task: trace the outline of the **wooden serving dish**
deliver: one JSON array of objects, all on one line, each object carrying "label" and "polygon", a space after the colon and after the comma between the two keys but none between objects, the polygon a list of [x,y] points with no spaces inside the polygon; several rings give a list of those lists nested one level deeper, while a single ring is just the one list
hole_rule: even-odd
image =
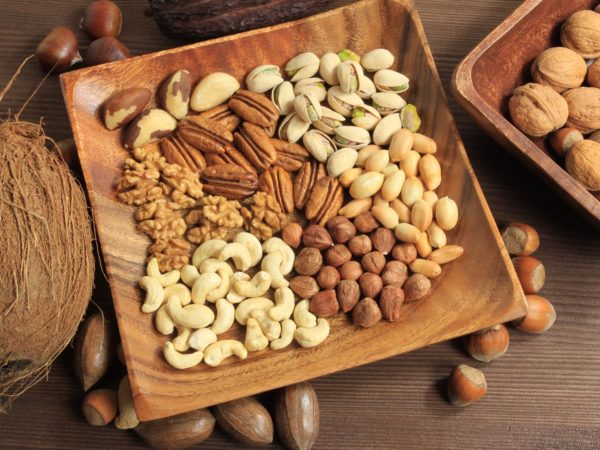
[{"label": "wooden serving dish", "polygon": [[571,204],[600,228],[600,192],[590,193],[564,170],[562,163],[553,153],[548,143],[539,138],[533,139],[525,135],[511,123],[508,112],[508,100],[514,88],[532,80],[529,73],[531,64],[541,52],[550,47],[560,45],[560,26],[570,15],[579,10],[593,8],[598,2],[590,0],[526,0],[520,7],[481,42],[457,67],[454,73],[452,85],[454,94],[459,102],[473,117],[481,127],[501,145],[511,152],[556,190]]},{"label": "wooden serving dish", "polygon": [[[137,412],[141,420],[151,420],[239,398],[392,356],[523,316],[526,310],[524,298],[508,256],[458,135],[417,13],[410,0],[367,0],[307,19],[73,72],[62,76],[62,86],[92,206],[113,297]],[[422,131],[436,139],[445,182],[438,192],[456,199],[461,213],[459,225],[450,235],[451,242],[462,245],[467,253],[460,261],[449,265],[434,283],[433,293],[426,300],[406,305],[402,319],[395,323],[382,322],[367,330],[356,329],[342,314],[331,321],[331,335],[321,346],[304,350],[295,344],[282,351],[267,350],[251,354],[245,362],[231,359],[215,369],[202,365],[183,372],[171,368],[162,357],[162,348],[167,338],[155,332],[152,315],[143,314],[140,308],[142,296],[137,284],[143,273],[148,239],[135,231],[132,208],[117,202],[113,188],[128,152],[120,144],[119,133],[106,131],[98,116],[99,107],[112,94],[132,85],[154,89],[176,69],[188,68],[197,80],[214,71],[225,71],[243,80],[248,71],[260,64],[269,63],[283,65],[296,54],[309,50],[318,54],[350,48],[360,53],[378,47],[389,48],[396,56],[396,66],[411,78],[411,88],[407,95],[418,107],[423,119]]]}]

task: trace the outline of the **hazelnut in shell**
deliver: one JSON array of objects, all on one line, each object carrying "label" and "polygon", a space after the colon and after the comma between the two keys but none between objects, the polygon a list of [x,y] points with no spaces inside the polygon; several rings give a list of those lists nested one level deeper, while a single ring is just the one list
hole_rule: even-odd
[{"label": "hazelnut in shell", "polygon": [[372,241],[368,236],[363,234],[364,235],[359,235],[352,238],[350,240],[348,243],[348,247],[351,252],[354,256],[362,256],[372,251]]},{"label": "hazelnut in shell", "polygon": [[569,115],[569,111],[567,101],[551,87],[536,83],[528,83],[515,89],[509,101],[509,110],[511,118],[516,127],[529,136],[538,137],[544,136],[564,126]]},{"label": "hazelnut in shell", "polygon": [[545,282],[545,268],[541,261],[531,256],[519,256],[512,259],[517,276],[525,294],[537,294],[542,288]]},{"label": "hazelnut in shell", "polygon": [[589,59],[594,59],[600,57],[600,14],[590,10],[585,9],[574,13],[564,22],[561,28],[561,41],[564,46],[575,51],[584,58]]},{"label": "hazelnut in shell", "polygon": [[484,362],[490,362],[503,356],[508,349],[510,339],[508,329],[502,324],[498,324],[464,337],[464,342],[467,352],[476,360]]},{"label": "hazelnut in shell", "polygon": [[600,88],[590,87],[579,87],[562,93],[568,105],[568,115],[567,126],[580,130],[584,135],[600,129]]},{"label": "hazelnut in shell", "polygon": [[364,272],[360,277],[358,281],[362,292],[365,297],[369,297],[374,298],[380,293],[383,287],[383,282],[380,276],[370,272]]},{"label": "hazelnut in shell", "polygon": [[358,281],[363,272],[362,268],[360,263],[356,261],[348,261],[342,265],[339,269],[340,275],[342,280],[351,280]]},{"label": "hazelnut in shell", "polygon": [[365,328],[371,327],[380,321],[382,317],[381,311],[376,301],[372,298],[367,297],[359,301],[353,309],[352,318],[354,325]]},{"label": "hazelnut in shell", "polygon": [[514,321],[513,324],[519,330],[527,333],[538,334],[545,332],[552,327],[556,319],[556,312],[552,304],[546,299],[538,295],[526,295],[528,310],[526,316],[519,320]]},{"label": "hazelnut in shell", "polygon": [[318,273],[316,278],[319,285],[322,289],[333,289],[337,286],[340,281],[340,275],[338,270],[335,267],[327,265],[329,266],[323,266]]},{"label": "hazelnut in shell", "polygon": [[335,243],[342,244],[347,243],[350,239],[356,235],[356,228],[350,220],[343,216],[335,216],[327,222],[327,228]]},{"label": "hazelnut in shell", "polygon": [[512,222],[505,226],[502,232],[502,239],[509,253],[510,254],[516,256],[528,256],[534,253],[539,248],[540,242],[538,233],[533,227],[527,224],[518,222]]},{"label": "hazelnut in shell", "polygon": [[578,130],[574,128],[569,127],[565,127],[553,133],[550,139],[550,143],[552,147],[556,154],[560,157],[565,157],[566,155],[576,143],[584,139],[583,134]]},{"label": "hazelnut in shell", "polygon": [[564,47],[554,47],[546,50],[540,54],[531,66],[531,74],[534,82],[549,86],[560,93],[566,90],[581,86],[585,78],[587,70],[587,66],[584,58],[574,51]]},{"label": "hazelnut in shell", "polygon": [[456,406],[462,407],[470,405],[479,400],[487,393],[487,383],[483,372],[467,365],[458,365],[451,372],[448,379],[448,394],[450,402]]},{"label": "hazelnut in shell", "polygon": [[569,174],[590,191],[600,191],[600,143],[590,140],[583,140],[574,145],[566,157],[566,168]]},{"label": "hazelnut in shell", "polygon": [[104,426],[113,421],[117,414],[117,391],[110,389],[98,389],[88,393],[84,398],[82,404],[82,409],[85,417],[88,423],[94,426]]}]

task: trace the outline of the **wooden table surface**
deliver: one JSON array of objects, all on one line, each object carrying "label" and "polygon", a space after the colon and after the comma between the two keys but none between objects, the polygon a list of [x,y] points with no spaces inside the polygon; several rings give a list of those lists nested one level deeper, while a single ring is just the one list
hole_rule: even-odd
[{"label": "wooden table surface", "polygon": [[[451,104],[472,163],[497,222],[526,221],[538,229],[542,243],[537,255],[546,265],[547,281],[542,293],[554,303],[559,317],[553,329],[542,336],[530,336],[511,329],[511,347],[503,358],[488,365],[471,361],[458,342],[445,343],[313,381],[321,404],[321,431],[315,448],[348,449],[386,448],[477,449],[483,448],[580,449],[600,448],[600,234],[487,136],[451,99]],[[67,448],[71,449],[144,448],[133,432],[88,426],[79,410],[83,395],[71,369],[71,349],[66,350],[55,363],[48,378],[17,400],[9,415],[0,417],[0,448]],[[514,0],[416,0],[446,92],[455,65],[521,2]],[[5,0],[0,17],[0,85],[4,85],[24,57],[32,52],[41,38],[56,24],[75,28],[86,0],[52,0],[25,2]],[[122,39],[136,55],[179,45],[160,34],[151,19],[144,17],[145,0],[120,1],[125,19]],[[476,405],[466,409],[453,408],[446,402],[444,379],[455,364],[467,363],[484,369],[489,385],[488,395]],[[58,140],[69,136],[70,131],[57,77],[50,78],[21,117],[35,122],[43,115],[48,135]],[[17,83],[1,105],[1,110],[17,111],[43,76],[34,62],[24,69]],[[217,430],[200,448],[241,448]],[[102,279],[98,277],[94,300],[108,310],[111,302]],[[104,385],[115,385],[123,369],[116,364]],[[87,39],[79,32],[83,48]],[[331,5],[349,2],[333,1]]]}]

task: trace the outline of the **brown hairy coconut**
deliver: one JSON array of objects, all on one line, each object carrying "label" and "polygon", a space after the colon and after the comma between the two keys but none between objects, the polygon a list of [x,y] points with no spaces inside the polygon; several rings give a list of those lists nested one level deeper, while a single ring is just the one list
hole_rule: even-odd
[{"label": "brown hairy coconut", "polygon": [[84,193],[66,166],[44,146],[46,138],[40,125],[20,121],[16,118],[0,122],[0,215],[3,230],[0,239],[0,353],[0,411],[4,411],[11,401],[47,375],[51,363],[72,339],[87,307],[93,286],[94,264],[92,249],[92,233]]}]

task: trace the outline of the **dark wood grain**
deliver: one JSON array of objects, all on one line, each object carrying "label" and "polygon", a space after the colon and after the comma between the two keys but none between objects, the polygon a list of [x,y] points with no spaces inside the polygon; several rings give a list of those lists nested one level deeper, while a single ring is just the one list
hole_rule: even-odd
[{"label": "dark wood grain", "polygon": [[[600,440],[600,363],[598,328],[600,324],[600,237],[586,221],[491,139],[450,98],[450,104],[475,171],[496,219],[501,223],[513,220],[527,221],[537,228],[543,241],[537,255],[547,265],[548,281],[542,293],[554,302],[559,318],[550,333],[532,338],[511,329],[511,347],[505,357],[489,365],[471,362],[456,343],[450,342],[315,380],[321,410],[321,431],[315,448],[326,449],[402,448],[477,449],[483,448],[596,449]],[[79,410],[83,394],[72,373],[70,349],[54,365],[48,381],[41,383],[18,400],[9,416],[0,417],[0,449],[52,448],[59,449],[145,448],[133,432],[88,426]],[[521,2],[514,0],[416,0],[444,86],[448,93],[453,67]],[[75,29],[84,0],[48,0],[41,15],[38,2],[4,2],[0,23],[3,63],[0,67],[0,85],[9,78],[16,66],[54,24],[66,24]],[[481,403],[465,410],[449,407],[444,398],[444,378],[457,363],[468,363],[484,369],[491,389]],[[121,2],[126,17],[123,39],[135,55],[179,45],[160,35],[151,19],[143,17],[144,0]],[[45,115],[48,133],[57,140],[70,134],[57,79],[50,79],[22,117],[35,121]],[[2,104],[2,109],[17,110],[43,75],[31,64]],[[210,449],[241,448],[217,430],[200,448]],[[94,299],[106,308],[111,303],[100,275]],[[115,386],[123,370],[117,364],[102,386]]]}]

